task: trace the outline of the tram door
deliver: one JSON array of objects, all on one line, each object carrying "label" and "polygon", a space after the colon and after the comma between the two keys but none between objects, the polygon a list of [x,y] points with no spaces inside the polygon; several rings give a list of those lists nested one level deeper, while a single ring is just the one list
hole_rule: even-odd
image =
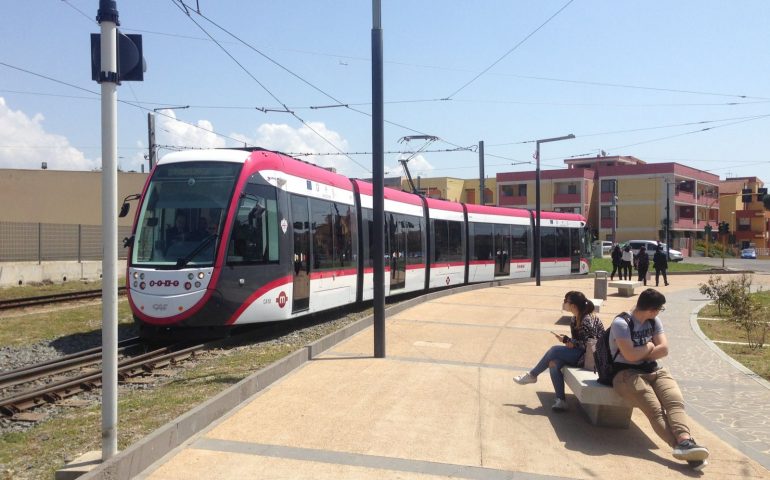
[{"label": "tram door", "polygon": [[570,235],[570,252],[571,250],[570,259],[570,269],[571,273],[580,273],[581,243],[582,245],[581,230],[574,228],[569,229]]},{"label": "tram door", "polygon": [[306,198],[295,196],[290,197],[293,228],[293,294],[292,313],[308,309],[310,292],[310,230],[308,202]]},{"label": "tram door", "polygon": [[494,233],[493,247],[495,254],[495,263],[494,276],[507,276],[510,274],[511,242],[510,225],[495,224],[493,229]]},{"label": "tram door", "polygon": [[406,268],[407,253],[406,236],[401,220],[398,215],[390,214],[387,217],[389,244],[389,250],[388,255],[390,266],[390,291],[400,289],[405,287]]}]

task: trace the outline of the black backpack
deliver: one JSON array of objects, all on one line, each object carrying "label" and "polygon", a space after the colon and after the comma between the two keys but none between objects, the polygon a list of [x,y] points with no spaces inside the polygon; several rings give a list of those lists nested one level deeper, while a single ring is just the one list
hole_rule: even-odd
[{"label": "black backpack", "polygon": [[[604,385],[611,386],[615,374],[614,361],[620,351],[618,350],[613,357],[609,343],[609,338],[611,327],[610,323],[610,327],[600,333],[597,338],[596,349],[594,353],[595,365],[595,371],[598,375],[598,382]],[[634,330],[634,323],[630,314],[623,312],[617,316],[623,318],[628,323],[632,337]]]}]

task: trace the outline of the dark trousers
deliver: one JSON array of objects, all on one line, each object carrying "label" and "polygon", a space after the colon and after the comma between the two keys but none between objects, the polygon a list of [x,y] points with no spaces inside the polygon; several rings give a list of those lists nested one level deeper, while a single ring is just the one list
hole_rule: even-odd
[{"label": "dark trousers", "polygon": [[655,277],[656,281],[656,286],[660,285],[659,284],[659,277],[662,272],[665,286],[666,285],[668,285],[666,269],[655,269],[656,273]]},{"label": "dark trousers", "polygon": [[648,267],[644,266],[637,269],[638,273],[638,281],[642,281],[644,286],[647,286],[646,281],[647,281],[646,277],[647,275]]},{"label": "dark trousers", "polygon": [[621,261],[620,270],[620,276],[621,280],[631,280],[632,269],[632,265],[630,261]]},{"label": "dark trousers", "polygon": [[[611,275],[610,274],[611,280],[614,280],[614,275],[617,273],[619,273],[620,265],[618,262],[613,262],[612,267],[613,265],[613,269]],[[622,275],[622,271],[621,270],[620,275]]]}]

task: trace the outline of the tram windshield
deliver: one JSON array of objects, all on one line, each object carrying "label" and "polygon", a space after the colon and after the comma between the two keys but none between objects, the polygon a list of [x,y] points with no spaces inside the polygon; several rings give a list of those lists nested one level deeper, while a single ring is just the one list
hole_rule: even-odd
[{"label": "tram windshield", "polygon": [[132,260],[133,266],[151,266],[163,268],[181,268],[187,265],[199,267],[213,265],[216,250],[220,242],[227,207],[232,196],[235,183],[242,165],[236,163],[214,162],[189,162],[159,165],[152,176],[140,213],[136,229]]}]

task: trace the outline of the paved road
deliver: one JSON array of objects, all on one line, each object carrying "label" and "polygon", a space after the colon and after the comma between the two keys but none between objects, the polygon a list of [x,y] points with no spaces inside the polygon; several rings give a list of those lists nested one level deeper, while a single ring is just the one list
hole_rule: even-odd
[{"label": "paved road", "polygon": [[[754,260],[734,258],[724,258],[724,265],[727,268],[739,270],[753,270],[759,273],[770,273],[770,260],[758,259]],[[683,261],[687,263],[698,263],[716,267],[722,267],[723,261],[721,258],[705,257],[688,257]]]}]

